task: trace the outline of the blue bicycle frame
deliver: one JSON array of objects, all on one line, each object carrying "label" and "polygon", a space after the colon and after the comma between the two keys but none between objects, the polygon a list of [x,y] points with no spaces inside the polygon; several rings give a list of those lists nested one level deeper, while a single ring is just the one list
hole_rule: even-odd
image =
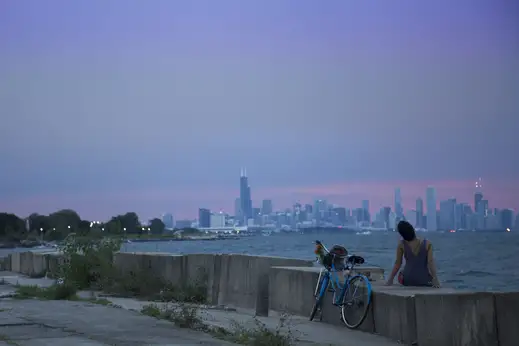
[{"label": "blue bicycle frame", "polygon": [[[332,262],[331,270],[324,268],[321,271],[318,279],[316,288],[314,293],[316,297],[323,297],[325,293],[328,288],[331,284],[333,292],[339,292],[339,294],[335,296],[335,298],[332,303],[336,306],[342,306],[342,301],[352,279],[361,276],[366,282],[370,282],[368,278],[361,274],[350,275],[352,270],[353,270],[355,266],[353,263],[345,268],[348,272],[348,276],[346,277],[343,285],[341,285],[339,277],[338,272],[335,267],[333,261]],[[371,299],[371,288],[372,287],[368,286],[368,299]],[[320,286],[319,294],[317,296],[317,291],[321,282],[322,277],[322,283]]]}]

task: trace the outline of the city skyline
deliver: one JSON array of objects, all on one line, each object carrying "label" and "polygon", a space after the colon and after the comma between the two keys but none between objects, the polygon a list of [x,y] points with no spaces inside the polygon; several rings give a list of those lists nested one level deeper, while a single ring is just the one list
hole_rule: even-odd
[{"label": "city skyline", "polygon": [[352,208],[369,199],[372,211],[384,205],[393,206],[395,187],[401,188],[402,204],[407,210],[429,185],[436,186],[438,201],[452,196],[471,202],[475,179],[481,175],[491,206],[519,209],[519,162],[514,157],[515,138],[519,132],[519,98],[515,97],[519,87],[518,2],[485,0],[376,2],[329,0],[325,6],[313,0],[251,1],[223,0],[180,1],[160,0],[149,2],[126,0],[57,1],[3,0],[0,6],[0,114],[4,115],[0,129],[0,210],[26,215],[32,212],[47,213],[64,208],[76,209],[84,218],[101,219],[130,210],[146,217],[169,211],[177,217],[195,218],[199,206],[233,213],[235,200],[240,194],[237,178],[240,166],[247,167],[255,208],[265,199],[273,199],[275,209],[320,198]]},{"label": "city skyline", "polygon": [[[375,182],[353,183],[341,185],[309,187],[290,190],[290,188],[282,189],[256,189],[254,185],[255,178],[247,176],[245,182],[249,189],[248,193],[258,197],[252,199],[252,208],[261,208],[263,200],[272,200],[274,212],[291,209],[295,203],[308,204],[313,204],[316,199],[324,199],[329,203],[350,209],[361,208],[364,201],[368,201],[369,211],[372,215],[384,207],[389,207],[395,212],[395,191],[399,189],[403,212],[416,208],[416,198],[422,198],[424,205],[424,211],[427,211],[427,188],[434,188],[436,196],[436,208],[439,209],[441,201],[456,197],[459,203],[466,203],[473,207],[475,191],[482,191],[485,199],[490,201],[490,208],[506,209],[510,208],[517,212],[519,201],[513,196],[509,199],[502,198],[503,194],[493,195],[492,191],[498,191],[510,190],[508,184],[497,184],[485,181],[485,185],[495,189],[488,192],[486,187],[474,188],[474,179],[466,182],[466,186],[461,186],[462,182],[448,182],[441,185],[435,185],[428,182]],[[123,200],[114,207],[114,211],[103,209],[102,213],[91,215],[75,207],[74,196],[69,200],[69,204],[55,208],[43,207],[32,209],[30,204],[22,206],[28,208],[25,213],[6,208],[2,211],[12,212],[22,215],[38,212],[44,214],[50,213],[61,208],[70,208],[76,210],[82,215],[89,219],[102,219],[110,217],[114,214],[120,212],[134,211],[145,219],[155,217],[164,213],[172,214],[177,219],[197,219],[199,208],[205,208],[213,212],[222,211],[230,215],[234,215],[237,197],[226,198],[231,195],[239,197],[243,175],[243,170],[240,175],[240,182],[236,184],[238,188],[220,194],[214,199],[189,199],[188,204],[192,209],[167,207],[172,204],[161,199],[157,201],[153,195],[156,208],[145,212],[135,208],[124,209],[128,202]],[[141,195],[142,199],[149,203],[149,196]],[[130,201],[130,205],[138,204]],[[204,191],[211,192],[210,188]],[[251,184],[249,178],[253,179]],[[342,188],[345,192],[341,193]]]}]

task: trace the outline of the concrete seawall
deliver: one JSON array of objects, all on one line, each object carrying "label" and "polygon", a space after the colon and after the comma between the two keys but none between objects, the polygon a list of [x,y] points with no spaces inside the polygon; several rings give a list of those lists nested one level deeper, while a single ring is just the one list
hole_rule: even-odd
[{"label": "concrete seawall", "polygon": [[[506,293],[476,292],[463,292],[447,288],[436,289],[430,288],[408,288],[397,285],[388,287],[383,285],[383,280],[372,280],[373,294],[373,302],[367,317],[359,329],[364,331],[381,335],[408,345],[433,346],[517,346],[519,338],[519,292]],[[269,308],[274,311],[284,311],[297,315],[308,315],[313,305],[313,294],[319,273],[318,268],[271,267],[270,271]],[[332,305],[332,295],[328,294],[323,309],[323,323],[341,324],[339,308]]]},{"label": "concrete seawall", "polygon": [[[367,318],[359,328],[363,331],[382,335],[409,345],[416,344],[423,346],[516,346],[519,334],[519,292],[507,293],[458,292],[452,289],[406,288],[397,285],[389,287],[383,286],[383,270],[373,267],[363,267],[359,271],[370,276],[373,287],[373,302]],[[203,279],[207,287],[207,299],[211,303],[255,310],[257,315],[268,315],[269,311],[284,312],[307,317],[313,305],[313,293],[319,274],[319,268],[313,267],[311,261],[286,258],[261,256],[200,254],[178,255],[159,253],[118,253],[115,257],[116,268],[124,272],[141,270],[164,278],[174,283]],[[3,269],[35,277],[47,271],[55,271],[62,259],[57,253],[24,252],[11,254],[0,263]],[[331,304],[331,294],[328,294],[323,310],[323,323],[341,325],[339,309]]]}]

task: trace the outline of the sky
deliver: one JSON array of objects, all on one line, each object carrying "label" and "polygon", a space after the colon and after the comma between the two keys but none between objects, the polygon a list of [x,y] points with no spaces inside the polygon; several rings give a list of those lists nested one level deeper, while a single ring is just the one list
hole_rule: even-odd
[{"label": "sky", "polygon": [[148,219],[170,211],[176,218],[195,217],[200,206],[233,212],[241,167],[247,168],[255,207],[263,198],[273,198],[275,207],[283,208],[321,198],[349,207],[360,207],[361,199],[369,199],[373,210],[393,204],[395,187],[401,187],[404,207],[409,210],[429,185],[437,187],[439,199],[454,196],[465,202],[473,201],[474,181],[480,176],[491,207],[519,209],[519,161],[517,157],[519,125],[519,2],[512,0],[357,1],[269,0],[160,0],[148,1],[126,0],[2,0],[0,4],[0,210],[25,215],[35,212],[48,213],[63,208],[76,209],[85,219],[105,218],[131,210]]}]

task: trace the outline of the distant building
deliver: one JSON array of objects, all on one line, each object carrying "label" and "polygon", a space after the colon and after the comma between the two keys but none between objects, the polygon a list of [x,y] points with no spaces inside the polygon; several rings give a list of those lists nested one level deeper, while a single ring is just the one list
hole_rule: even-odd
[{"label": "distant building", "polygon": [[268,199],[266,199],[262,201],[261,213],[264,215],[268,215],[272,214],[273,210],[273,205],[272,200]]},{"label": "distant building", "polygon": [[427,218],[427,230],[430,231],[436,231],[437,229],[437,216],[436,189],[433,187],[428,187],[426,191]]},{"label": "distant building", "polygon": [[172,214],[170,213],[166,213],[162,215],[162,221],[167,229],[171,229],[174,228],[174,219]]},{"label": "distant building", "polygon": [[443,230],[450,230],[455,229],[456,202],[456,199],[452,198],[447,200],[440,202],[440,221],[439,228]]},{"label": "distant building", "polygon": [[235,200],[234,211],[234,215],[236,220],[241,220],[242,218],[241,204],[241,200],[240,198],[236,198]]},{"label": "distant building", "polygon": [[246,170],[242,168],[240,179],[240,194],[241,216],[245,224],[252,216],[252,209],[251,190],[248,182],[248,178],[246,174]]},{"label": "distant building", "polygon": [[480,206],[480,202],[481,202],[483,198],[483,194],[479,191],[474,194],[474,212],[477,213],[481,210]]},{"label": "distant building", "polygon": [[401,192],[400,188],[396,188],[395,190],[395,194],[394,196],[395,200],[394,211],[395,209],[396,218],[400,220],[401,219],[403,218],[403,210],[402,201]]},{"label": "distant building", "polygon": [[417,198],[416,203],[416,227],[421,228],[427,227],[424,221],[424,207],[422,198]]},{"label": "distant building", "polygon": [[369,200],[363,200],[362,203],[362,209],[363,211],[362,220],[358,220],[361,221],[369,223],[371,222],[371,216],[369,210]]},{"label": "distant building", "polygon": [[220,213],[215,213],[210,215],[210,228],[221,228],[226,227],[226,215],[222,212],[218,212]]},{"label": "distant building", "polygon": [[500,225],[501,228],[504,229],[510,228],[510,229],[514,227],[514,211],[511,209],[504,209],[499,211]]},{"label": "distant building", "polygon": [[405,215],[406,220],[414,226],[412,227],[418,228],[418,214],[416,210],[408,210]]},{"label": "distant building", "polygon": [[177,220],[175,224],[175,228],[180,229],[187,228],[191,228],[193,225],[193,221],[191,220]]},{"label": "distant building", "polygon": [[211,213],[209,209],[201,208],[199,210],[198,219],[198,223],[199,227],[204,228],[208,228],[212,226],[210,226],[211,218]]}]

